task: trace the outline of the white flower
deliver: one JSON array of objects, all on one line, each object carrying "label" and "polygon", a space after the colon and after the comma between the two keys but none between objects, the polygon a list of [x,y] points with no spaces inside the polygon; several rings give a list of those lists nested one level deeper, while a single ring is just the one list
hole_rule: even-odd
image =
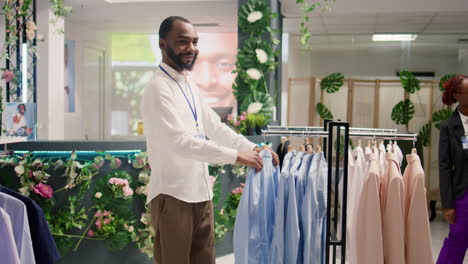
[{"label": "white flower", "polygon": [[25,171],[24,167],[20,165],[15,167],[15,171],[18,175],[22,175]]},{"label": "white flower", "polygon": [[251,79],[258,80],[259,80],[262,76],[261,72],[257,69],[253,68],[251,68],[246,71],[248,75]]},{"label": "white flower", "polygon": [[129,231],[127,232],[131,232],[130,233],[134,231],[134,227],[133,226],[129,226],[127,230]]},{"label": "white flower", "polygon": [[149,180],[149,178],[148,174],[147,174],[143,172],[139,174],[138,180],[144,184],[148,184]]},{"label": "white flower", "polygon": [[96,192],[95,197],[95,198],[100,199],[102,197],[102,193],[100,192]]},{"label": "white flower", "polygon": [[249,105],[247,110],[248,114],[255,114],[259,112],[263,107],[263,104],[258,102],[254,102]]},{"label": "white flower", "polygon": [[253,12],[248,15],[247,20],[251,23],[253,23],[261,19],[263,16],[262,12],[259,11],[255,11]]},{"label": "white flower", "polygon": [[266,63],[268,60],[268,56],[266,52],[262,49],[256,49],[255,52],[256,52],[256,56],[259,62],[262,63]]},{"label": "white flower", "polygon": [[21,194],[25,196],[29,196],[29,194],[30,192],[28,187],[26,186],[21,187],[23,188],[18,189],[18,190]]}]

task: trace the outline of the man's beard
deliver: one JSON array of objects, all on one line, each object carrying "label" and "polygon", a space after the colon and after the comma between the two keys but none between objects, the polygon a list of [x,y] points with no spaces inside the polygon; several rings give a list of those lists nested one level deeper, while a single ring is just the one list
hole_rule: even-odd
[{"label": "man's beard", "polygon": [[[192,70],[198,55],[197,53],[190,52],[186,53],[182,53],[178,55],[175,52],[172,48],[168,46],[167,49],[167,54],[172,61],[179,67],[185,70],[189,70],[190,71]],[[182,56],[184,56],[185,55],[194,55],[192,62],[188,64],[183,63],[182,60]]]}]

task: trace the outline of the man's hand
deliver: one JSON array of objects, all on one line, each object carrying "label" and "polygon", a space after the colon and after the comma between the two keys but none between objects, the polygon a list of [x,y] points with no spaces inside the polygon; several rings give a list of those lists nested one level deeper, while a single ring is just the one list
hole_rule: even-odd
[{"label": "man's hand", "polygon": [[258,152],[254,150],[247,152],[239,152],[237,158],[236,162],[241,165],[257,168],[256,169],[257,172],[261,171],[263,167],[263,161]]},{"label": "man's hand", "polygon": [[451,224],[455,224],[456,218],[456,213],[455,209],[444,209],[443,212],[444,218]]},{"label": "man's hand", "polygon": [[262,148],[261,148],[257,146],[253,149],[259,153],[262,149],[267,149],[271,152],[273,159],[273,164],[275,167],[279,165],[279,157],[276,152],[274,152],[272,148],[267,145],[266,145]]}]

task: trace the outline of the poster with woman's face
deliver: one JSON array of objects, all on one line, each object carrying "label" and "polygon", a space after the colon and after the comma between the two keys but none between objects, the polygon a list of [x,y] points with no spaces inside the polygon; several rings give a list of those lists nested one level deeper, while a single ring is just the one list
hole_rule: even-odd
[{"label": "poster with woman's face", "polygon": [[35,119],[36,107],[35,103],[7,103],[3,113],[3,119],[6,125],[6,135],[12,137],[26,137],[31,140],[35,140]]},{"label": "poster with woman's face", "polygon": [[65,40],[64,59],[64,93],[65,95],[64,100],[65,112],[75,112],[75,40]]}]

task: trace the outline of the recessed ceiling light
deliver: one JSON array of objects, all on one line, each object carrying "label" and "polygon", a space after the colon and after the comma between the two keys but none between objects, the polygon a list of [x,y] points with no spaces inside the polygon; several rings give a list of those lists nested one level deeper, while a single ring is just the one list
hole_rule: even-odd
[{"label": "recessed ceiling light", "polygon": [[417,34],[373,34],[372,36],[372,40],[375,41],[412,41],[416,40],[417,36]]}]

